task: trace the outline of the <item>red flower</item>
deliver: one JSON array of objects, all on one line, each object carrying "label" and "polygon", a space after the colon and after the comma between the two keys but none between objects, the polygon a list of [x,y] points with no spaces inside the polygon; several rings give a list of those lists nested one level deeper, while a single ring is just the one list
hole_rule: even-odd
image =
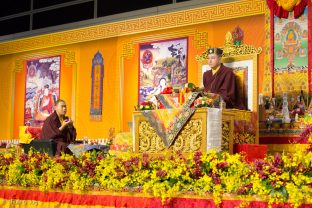
[{"label": "red flower", "polygon": [[221,184],[221,181],[220,176],[214,173],[212,173],[211,172],[210,177],[212,177],[214,183],[217,184]]},{"label": "red flower", "polygon": [[281,155],[278,153],[276,153],[274,157],[274,159],[273,163],[274,167],[278,167],[282,165],[283,165],[283,160],[281,159]]},{"label": "red flower", "polygon": [[203,172],[201,166],[196,166],[196,167],[193,171],[192,169],[193,177],[193,178],[197,179],[203,176]]},{"label": "red flower", "polygon": [[202,163],[201,159],[202,153],[199,151],[197,151],[194,155],[194,161],[197,165],[201,165]]}]

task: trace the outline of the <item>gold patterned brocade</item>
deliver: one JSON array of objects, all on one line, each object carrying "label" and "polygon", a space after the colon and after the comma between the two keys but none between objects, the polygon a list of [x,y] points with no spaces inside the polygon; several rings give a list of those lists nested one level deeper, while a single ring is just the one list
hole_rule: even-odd
[{"label": "gold patterned brocade", "polygon": [[[197,151],[207,152],[207,108],[198,108],[177,136],[175,142],[168,149],[172,151],[180,151],[183,153],[191,153]],[[140,112],[133,112],[134,124],[134,140],[133,144],[134,152],[141,153],[147,153],[158,154],[167,149],[163,143],[161,139],[157,134],[155,130],[151,127],[148,121],[142,116]],[[244,120],[250,121],[251,117],[251,112],[233,109],[224,109],[222,113],[222,142],[221,140],[222,151],[227,151],[233,154],[234,134],[234,119],[238,118]],[[252,141],[256,141],[253,138]]]}]

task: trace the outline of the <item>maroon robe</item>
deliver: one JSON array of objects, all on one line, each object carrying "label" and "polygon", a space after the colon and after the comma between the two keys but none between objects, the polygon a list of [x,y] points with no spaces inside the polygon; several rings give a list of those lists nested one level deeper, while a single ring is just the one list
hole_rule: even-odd
[{"label": "maroon robe", "polygon": [[235,108],[243,110],[245,109],[245,107],[240,96],[239,88],[236,81],[235,75],[232,69],[227,67],[222,64],[221,64],[219,69],[213,76],[212,71],[213,70],[206,71],[203,76],[203,82],[205,89],[206,90],[212,93],[220,94],[221,98],[222,97],[226,104],[226,108]]},{"label": "maroon robe", "polygon": [[[54,111],[44,122],[41,133],[41,139],[53,139],[56,143],[56,154],[54,154],[58,156],[61,155],[61,152],[70,153],[69,149],[67,147],[70,143],[75,141],[76,137],[76,130],[73,125],[70,125],[65,128],[61,131],[58,129],[61,127],[61,123],[56,112]],[[66,116],[65,119],[67,118]]]}]

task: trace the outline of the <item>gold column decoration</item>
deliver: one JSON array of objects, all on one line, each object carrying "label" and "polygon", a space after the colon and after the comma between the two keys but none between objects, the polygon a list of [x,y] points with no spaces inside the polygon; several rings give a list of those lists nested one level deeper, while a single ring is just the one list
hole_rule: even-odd
[{"label": "gold column decoration", "polygon": [[59,46],[108,38],[128,35],[160,30],[171,28],[175,28],[192,25],[236,18],[264,14],[265,10],[265,0],[239,0],[241,1],[236,1],[197,8],[145,17],[98,25],[48,34],[0,43],[0,55],[11,54]]},{"label": "gold column decoration", "polygon": [[[222,133],[221,150],[224,151],[230,151],[230,146],[231,148],[230,141],[230,135],[232,132],[230,130],[230,121],[222,121]],[[233,140],[231,143],[233,144]]]},{"label": "gold column decoration", "polygon": [[55,54],[55,55],[59,53],[62,55],[64,55],[64,65],[67,67],[72,67],[73,72],[72,75],[72,95],[71,100],[72,98],[71,116],[73,120],[76,120],[76,114],[77,108],[76,99],[77,81],[77,68],[76,55],[74,51],[64,50],[65,51],[62,50],[58,51],[50,51]]},{"label": "gold column decoration", "polygon": [[195,34],[194,39],[194,46],[196,49],[207,48],[209,47],[208,40],[208,33],[206,32],[198,32],[198,30]]},{"label": "gold column decoration", "polygon": [[222,133],[221,150],[223,151],[227,151],[232,154],[233,153],[234,135],[234,119],[238,113],[242,112],[244,111],[232,109],[224,109],[222,112]]},{"label": "gold column decoration", "polygon": [[[19,65],[18,69],[16,67],[16,61],[15,63],[11,62],[9,67],[10,73],[11,92],[10,93],[11,99],[9,103],[11,103],[10,108],[11,108],[10,111],[9,115],[10,119],[9,126],[10,130],[9,133],[9,137],[7,138],[13,138],[14,132],[14,111],[15,89],[15,78],[16,72],[20,72],[22,70],[18,70],[21,69],[22,69],[22,65]],[[19,61],[18,63],[20,63]]]},{"label": "gold column decoration", "polygon": [[[71,66],[76,64],[75,53],[74,51],[70,51],[66,50],[63,52],[64,56],[64,64],[67,66]],[[56,52],[53,53],[57,54]]]},{"label": "gold column decoration", "polygon": [[234,133],[234,144],[255,144],[257,143],[256,138],[256,136],[252,134],[246,133],[248,132],[245,132],[241,133]]},{"label": "gold column decoration", "polygon": [[121,56],[126,58],[130,58],[133,57],[134,53],[135,55],[135,50],[133,41],[128,41],[130,42],[124,42],[122,45],[122,52]]},{"label": "gold column decoration", "polygon": [[272,76],[270,64],[270,58],[271,60],[270,51],[270,12],[268,8],[265,13],[265,48],[264,53],[265,51],[264,58],[264,67],[263,86],[263,95],[267,96],[271,96],[272,94]]},{"label": "gold column decoration", "polygon": [[23,68],[23,61],[25,61],[21,59],[17,59],[15,60],[15,64],[14,71],[17,72],[21,72]]}]

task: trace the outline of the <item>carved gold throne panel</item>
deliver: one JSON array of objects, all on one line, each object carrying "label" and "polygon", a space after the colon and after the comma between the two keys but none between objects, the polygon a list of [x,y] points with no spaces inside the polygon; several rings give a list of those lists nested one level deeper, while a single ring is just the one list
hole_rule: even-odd
[{"label": "carved gold throne panel", "polygon": [[[207,108],[201,108],[196,110],[189,120],[182,129],[177,136],[175,142],[167,149],[174,151],[180,151],[183,153],[191,153],[196,151],[200,151],[204,153],[207,151],[207,129]],[[134,128],[133,129],[134,133],[133,148],[134,152],[139,153],[160,153],[166,149],[166,148],[161,139],[153,128],[149,123],[145,117],[139,112],[134,112],[133,115]],[[244,111],[233,109],[234,110],[227,109],[222,110],[222,139],[221,143],[222,151],[227,151],[233,154],[234,126],[234,118],[240,115],[250,114],[250,111]]]},{"label": "carved gold throne panel", "polygon": [[[180,151],[184,153],[194,152],[199,150],[205,152],[206,142],[205,138],[206,133],[207,114],[205,110],[201,110],[194,113],[189,120],[181,130],[177,136],[173,144],[167,149],[175,151]],[[135,133],[134,138],[134,151],[140,153],[146,152],[151,153],[159,153],[166,149],[166,148],[161,139],[156,132],[143,115],[139,112],[134,112],[133,116],[134,118],[134,129]]]}]

